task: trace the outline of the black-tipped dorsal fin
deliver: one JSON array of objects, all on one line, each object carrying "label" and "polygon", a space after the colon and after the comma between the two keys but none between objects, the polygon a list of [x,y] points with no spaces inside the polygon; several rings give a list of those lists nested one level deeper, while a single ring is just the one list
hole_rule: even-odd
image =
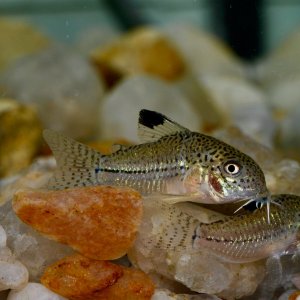
[{"label": "black-tipped dorsal fin", "polygon": [[138,135],[141,142],[153,142],[159,140],[161,137],[179,132],[189,132],[189,129],[188,129],[173,121],[167,117],[160,113],[144,109],[139,112]]}]

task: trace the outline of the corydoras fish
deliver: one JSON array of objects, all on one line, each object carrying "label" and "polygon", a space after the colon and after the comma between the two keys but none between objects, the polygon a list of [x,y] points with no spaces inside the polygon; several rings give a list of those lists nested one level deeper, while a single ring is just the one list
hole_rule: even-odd
[{"label": "corydoras fish", "polygon": [[[270,214],[270,223],[266,217],[266,207],[239,215],[228,216],[214,215],[215,220],[209,223],[205,223],[198,220],[197,210],[193,209],[193,213],[188,212],[179,205],[175,204],[171,205],[160,199],[154,197],[150,200],[155,202],[154,208],[160,216],[152,219],[153,228],[150,232],[150,236],[140,235],[139,237],[145,245],[151,249],[155,248],[160,249],[179,250],[189,248],[195,251],[204,249],[224,262],[237,263],[243,263],[256,261],[268,257],[279,257],[283,254],[290,254],[299,255],[300,245],[300,196],[284,194],[272,195],[271,199],[274,204]],[[201,220],[201,216],[198,211],[198,213]]]},{"label": "corydoras fish", "polygon": [[95,185],[117,185],[133,187],[144,195],[155,193],[182,196],[187,200],[205,203],[222,203],[267,197],[268,193],[263,172],[253,159],[228,144],[209,136],[191,131],[159,113],[147,110],[141,110],[139,117],[139,137],[145,143],[127,147],[122,146],[110,155],[104,155],[84,145],[51,130],[44,130],[44,137],[52,150],[57,162],[58,169],[49,184],[49,188],[58,189],[73,187]]},{"label": "corydoras fish", "polygon": [[196,228],[193,238],[193,248],[205,248],[216,255],[223,260],[229,262],[248,262],[258,260],[273,255],[277,255],[284,254],[289,247],[294,246],[297,256],[297,246],[300,250],[299,230],[300,226],[300,197],[295,195],[282,194],[280,195],[272,195],[271,200],[274,204],[270,214],[270,221],[268,222],[264,209],[257,209],[252,213],[227,217],[222,220],[209,224],[200,223]]}]

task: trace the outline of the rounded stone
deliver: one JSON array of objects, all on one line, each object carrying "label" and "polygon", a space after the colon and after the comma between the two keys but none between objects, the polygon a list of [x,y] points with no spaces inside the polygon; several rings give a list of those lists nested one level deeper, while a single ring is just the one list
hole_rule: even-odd
[{"label": "rounded stone", "polygon": [[1,256],[0,258],[0,290],[13,289],[19,289],[26,285],[27,284],[29,275],[27,270],[24,265],[19,262],[20,261],[13,261],[9,262],[5,261],[1,261]]},{"label": "rounded stone", "polygon": [[23,299],[30,300],[67,300],[67,299],[51,291],[41,284],[37,283],[28,283],[23,289],[19,290],[11,290],[9,294],[7,300],[25,300]]},{"label": "rounded stone", "polygon": [[142,203],[140,194],[133,189],[125,188],[117,188],[106,186],[94,186],[90,187],[75,188],[57,191],[39,190],[25,190],[16,192],[13,202],[13,209],[21,220],[48,237],[57,241],[67,244],[76,250],[88,257],[98,259],[116,259],[124,255],[134,242],[138,228],[142,215]]}]

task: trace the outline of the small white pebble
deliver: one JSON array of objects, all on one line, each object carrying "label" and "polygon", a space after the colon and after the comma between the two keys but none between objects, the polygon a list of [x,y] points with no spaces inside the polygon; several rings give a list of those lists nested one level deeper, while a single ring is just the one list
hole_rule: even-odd
[{"label": "small white pebble", "polygon": [[0,291],[10,289],[19,289],[24,287],[28,281],[29,274],[26,268],[23,264],[18,261],[8,262],[4,261],[0,261]]},{"label": "small white pebble", "polygon": [[21,290],[16,291],[12,290],[9,294],[7,300],[67,300],[67,299],[51,291],[41,284],[37,283],[29,283]]},{"label": "small white pebble", "polygon": [[0,248],[5,247],[6,245],[7,236],[5,231],[3,227],[0,225]]}]

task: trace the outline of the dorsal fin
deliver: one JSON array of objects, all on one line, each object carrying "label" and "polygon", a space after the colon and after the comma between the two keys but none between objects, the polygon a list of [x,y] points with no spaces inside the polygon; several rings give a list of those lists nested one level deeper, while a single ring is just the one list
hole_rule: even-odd
[{"label": "dorsal fin", "polygon": [[161,137],[179,132],[189,132],[189,129],[186,128],[175,122],[169,118],[162,114],[154,111],[144,109],[139,112],[138,135],[141,142],[153,142],[159,140]]}]

